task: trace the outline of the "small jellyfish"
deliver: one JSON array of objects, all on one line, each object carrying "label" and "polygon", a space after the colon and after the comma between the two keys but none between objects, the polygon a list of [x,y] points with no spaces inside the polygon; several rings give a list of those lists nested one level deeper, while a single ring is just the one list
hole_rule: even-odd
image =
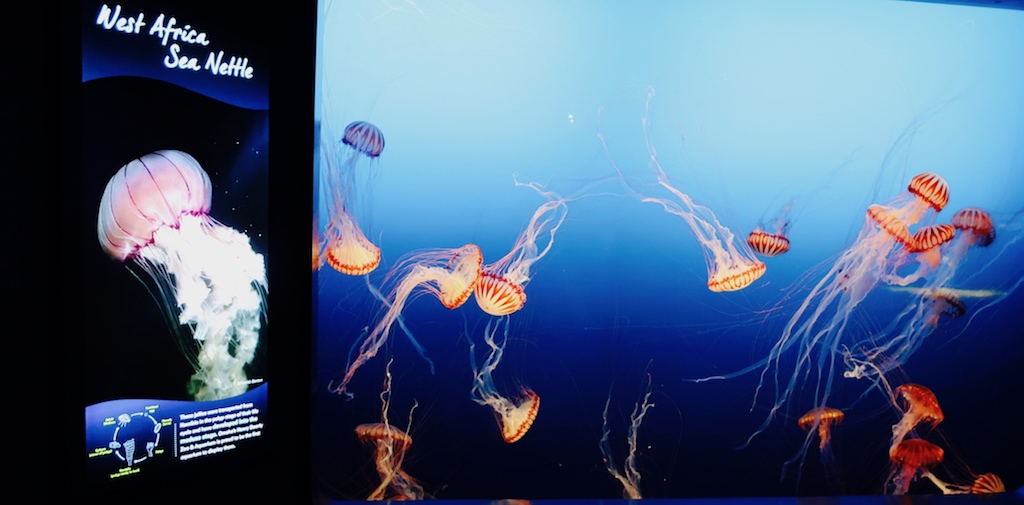
[{"label": "small jellyfish", "polygon": [[787,252],[790,248],[788,233],[790,223],[789,214],[794,202],[790,201],[782,208],[772,220],[766,223],[760,223],[748,234],[747,242],[754,252],[763,257],[774,257]]},{"label": "small jellyfish", "polygon": [[[401,468],[405,455],[412,445],[412,438],[406,432],[392,426],[388,420],[392,385],[391,362],[389,361],[385,369],[385,387],[380,396],[382,403],[381,417],[382,422],[357,425],[355,432],[359,440],[374,447],[375,465],[381,480],[380,484],[366,499],[371,501],[384,500],[422,500],[426,495],[421,485]],[[412,415],[417,405],[415,402],[409,414],[409,422],[411,426]]]},{"label": "small jellyfish", "polygon": [[[509,326],[509,319],[506,315],[503,319],[489,320],[484,333],[484,339],[491,351],[481,367],[477,367],[474,342],[469,340],[470,361],[473,372],[473,384],[471,388],[471,397],[474,402],[489,407],[493,410],[504,441],[510,444],[520,440],[532,426],[539,410],[540,397],[537,393],[522,385],[517,385],[518,393],[515,398],[499,393],[492,374],[502,359],[508,338]],[[499,343],[497,335],[503,325],[502,335]],[[467,331],[466,338],[470,339]]]},{"label": "small jellyfish", "polygon": [[981,247],[988,247],[994,240],[996,236],[995,228],[989,214],[985,211],[978,208],[970,207],[961,210],[954,214],[952,221],[954,227],[958,230],[970,237],[967,241],[973,245],[977,245]]},{"label": "small jellyfish", "polygon": [[1002,493],[1006,491],[1005,485],[998,475],[991,473],[977,475],[969,490],[971,494],[978,494],[985,495]]},{"label": "small jellyfish", "polygon": [[[554,242],[556,234],[566,217],[568,209],[567,202],[577,197],[562,197],[556,193],[546,190],[536,183],[521,183],[516,179],[516,186],[531,187],[547,200],[537,208],[524,231],[520,234],[510,252],[495,262],[484,266],[478,282],[475,287],[474,296],[481,310],[493,316],[504,316],[520,310],[526,303],[525,286],[532,278],[531,267],[549,252]],[[546,241],[539,246],[538,241],[546,234]]]},{"label": "small jellyfish", "polygon": [[449,309],[454,309],[465,303],[473,291],[480,276],[482,263],[482,254],[478,246],[469,243],[459,248],[451,249],[433,249],[415,252],[403,258],[387,274],[383,284],[397,283],[390,294],[386,298],[380,291],[368,284],[371,291],[387,308],[380,320],[372,330],[365,334],[356,356],[350,360],[343,377],[337,385],[329,385],[330,391],[351,396],[347,391],[348,385],[357,370],[377,353],[387,340],[393,325],[397,322],[417,350],[429,363],[433,373],[433,364],[426,356],[424,350],[405,326],[401,315],[407,302],[416,297],[418,293],[430,293]]},{"label": "small jellyfish", "polygon": [[645,105],[645,113],[642,124],[648,155],[649,167],[653,170],[659,185],[673,195],[677,200],[653,197],[642,193],[631,186],[626,177],[612,159],[600,130],[598,136],[613,167],[630,192],[643,202],[661,205],[665,211],[681,218],[687,225],[691,233],[700,245],[704,256],[708,279],[707,288],[713,292],[728,292],[744,289],[762,276],[766,270],[766,265],[757,259],[750,246],[719,221],[712,209],[698,203],[690,196],[674,186],[658,160],[656,150],[653,144],[649,118],[650,102],[654,95],[654,89],[650,88]]},{"label": "small jellyfish", "polygon": [[887,275],[884,279],[887,284],[899,286],[906,286],[915,282],[924,277],[939,267],[941,260],[941,246],[950,242],[955,237],[955,227],[950,224],[936,224],[919,228],[913,235],[911,244],[906,247],[902,256],[894,262],[893,270],[897,270],[902,267],[904,263],[917,263],[917,269],[909,275],[901,276],[895,274]]},{"label": "small jellyfish", "polygon": [[804,430],[808,430],[816,427],[819,440],[819,450],[824,452],[831,439],[832,426],[841,423],[845,416],[844,412],[838,409],[825,406],[813,408],[802,416],[798,421],[799,427]]},{"label": "small jellyfish", "polygon": [[375,125],[364,121],[353,122],[345,128],[341,143],[347,147],[340,151],[327,121],[322,124],[321,143],[320,189],[326,212],[326,225],[319,238],[317,250],[318,266],[322,260],[339,272],[348,275],[365,275],[376,269],[380,261],[380,250],[364,235],[351,209],[355,193],[355,183],[358,171],[369,169],[358,166],[360,161],[377,159],[385,147],[383,135]]},{"label": "small jellyfish", "polygon": [[903,495],[907,493],[910,484],[917,475],[928,471],[943,460],[944,452],[941,448],[923,439],[909,439],[901,442],[894,447],[890,454],[892,465],[889,481],[893,488],[893,495]]},{"label": "small jellyfish", "polygon": [[904,384],[896,388],[895,393],[896,398],[892,400],[894,404],[902,403],[904,413],[899,422],[892,427],[893,435],[890,451],[890,457],[894,454],[897,448],[909,433],[922,423],[928,423],[932,428],[943,421],[944,415],[935,395],[929,388],[918,384]]}]

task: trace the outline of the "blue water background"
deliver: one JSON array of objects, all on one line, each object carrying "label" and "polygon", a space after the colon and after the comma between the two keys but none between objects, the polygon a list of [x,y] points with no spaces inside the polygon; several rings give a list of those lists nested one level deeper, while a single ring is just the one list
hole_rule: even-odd
[{"label": "blue water background", "polygon": [[[1024,75],[1024,12],[908,2],[578,2],[467,3],[334,2],[322,10],[322,112],[337,129],[354,120],[368,120],[383,130],[388,146],[377,161],[361,163],[355,212],[368,237],[382,249],[382,264],[368,279],[376,287],[401,256],[419,249],[478,244],[488,264],[506,253],[543,198],[513,181],[538,182],[564,195],[614,173],[612,162],[657,197],[669,196],[655,187],[642,124],[648,104],[652,143],[669,178],[741,237],[792,200],[791,252],[766,261],[766,275],[738,293],[710,293],[702,250],[681,219],[628,195],[614,182],[597,186],[620,194],[572,201],[551,252],[536,264],[524,309],[511,316],[511,342],[495,378],[501,387],[524,383],[541,394],[541,410],[531,431],[517,444],[503,444],[490,411],[471,402],[467,332],[479,347],[487,317],[472,302],[450,312],[428,296],[409,303],[404,319],[437,367],[434,375],[397,327],[381,354],[355,374],[352,401],[327,393],[327,382],[338,379],[363,328],[375,326],[381,310],[362,279],[323,269],[317,274],[313,444],[317,492],[332,498],[363,498],[376,484],[370,449],[361,448],[352,431],[356,424],[380,421],[380,394],[389,358],[394,376],[390,421],[405,430],[414,398],[413,445],[403,467],[438,498],[618,498],[622,489],[605,471],[598,445],[603,405],[610,394],[611,445],[621,469],[630,413],[651,373],[655,405],[640,428],[642,489],[650,497],[881,494],[887,476],[890,427],[900,416],[877,391],[855,404],[866,383],[845,380],[835,387],[835,400],[850,409],[834,440],[835,463],[822,466],[812,445],[799,479],[793,466],[780,482],[784,462],[797,454],[805,438],[794,421],[811,405],[812,391],[796,391],[792,404],[746,450],[735,450],[766,418],[773,390],[753,404],[757,373],[726,381],[693,385],[684,379],[732,372],[762,360],[807,292],[860,231],[867,206],[897,196],[917,172],[936,171],[950,183],[950,200],[938,223],[965,206],[982,206],[997,222],[997,240],[990,248],[973,250],[954,283],[959,288],[1011,291],[1024,276],[1022,231],[1024,196]],[[996,471],[1013,488],[1024,482],[1017,454],[1024,449],[1006,418],[1020,405],[1024,357],[1018,321],[1024,293],[1019,289],[978,312],[990,299],[967,299],[968,317],[944,321],[894,379],[928,384],[940,398],[947,421],[924,436],[947,449],[944,477]],[[912,297],[879,288],[855,314],[851,335],[880,331]]]}]

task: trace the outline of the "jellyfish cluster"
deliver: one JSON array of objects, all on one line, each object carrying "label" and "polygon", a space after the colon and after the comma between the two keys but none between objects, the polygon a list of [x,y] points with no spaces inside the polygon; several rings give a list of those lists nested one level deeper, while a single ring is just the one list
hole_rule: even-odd
[{"label": "jellyfish cluster", "polygon": [[920,478],[927,478],[944,494],[978,494],[987,495],[1005,492],[1005,486],[998,475],[991,473],[977,474],[970,483],[954,484],[944,482],[937,477],[933,470],[944,461],[945,452],[940,446],[917,435],[919,426],[931,430],[944,420],[944,415],[935,395],[931,390],[923,385],[908,383],[896,388],[893,403],[898,407],[902,403],[902,415],[900,421],[892,427],[893,436],[889,451],[891,467],[887,485],[892,494],[903,495],[908,493],[911,483]]},{"label": "jellyfish cluster", "polygon": [[141,156],[122,166],[110,179],[100,200],[97,229],[100,246],[114,260],[136,266],[158,286],[154,293],[168,317],[185,353],[195,370],[187,386],[188,392],[197,401],[217,400],[242,394],[249,389],[246,368],[255,357],[266,306],[267,281],[263,256],[253,250],[246,235],[215,220],[210,214],[213,190],[209,176],[193,156],[179,150],[162,150]]},{"label": "jellyfish cluster", "polygon": [[[943,323],[972,313],[969,298],[987,296],[1001,300],[1008,292],[992,296],[964,288],[958,271],[971,253],[995,243],[997,222],[982,208],[968,207],[953,213],[948,223],[941,221],[953,190],[937,170],[910,176],[903,191],[864,206],[858,215],[859,230],[845,248],[805,275],[765,314],[783,323],[771,330],[771,348],[748,366],[717,375],[682,378],[691,387],[751,375],[758,382],[752,392],[751,412],[767,400],[766,416],[740,446],[743,450],[775,424],[793,425],[803,439],[796,454],[782,464],[784,479],[790,466],[802,468],[806,455],[816,449],[824,466],[840,459],[832,447],[846,422],[869,423],[858,407],[869,395],[880,394],[901,416],[887,431],[889,472],[883,492],[906,495],[914,482],[925,478],[946,494],[1002,492],[1004,485],[994,473],[980,474],[971,482],[945,483],[935,475],[945,456],[941,445],[922,437],[945,419],[932,390],[909,382],[892,387],[914,355]],[[380,128],[360,119],[335,136],[325,121],[320,138],[320,194],[323,204],[314,221],[314,269],[322,283],[356,276],[374,302],[360,335],[319,335],[352,344],[346,361],[336,363],[326,390],[349,404],[358,395],[378,392],[365,386],[379,370],[365,365],[392,346],[411,345],[432,375],[436,372],[431,341],[416,339],[418,324],[406,309],[421,297],[424,311],[455,311],[466,320],[474,316],[483,322],[448,337],[467,348],[469,379],[463,386],[469,400],[493,412],[501,441],[520,445],[539,422],[540,394],[522,381],[504,381],[495,373],[516,349],[508,345],[528,311],[527,288],[538,274],[537,266],[556,246],[556,239],[577,199],[610,195],[621,201],[657,205],[677,226],[663,232],[688,234],[703,254],[707,277],[703,285],[713,296],[738,298],[765,281],[767,263],[801,245],[790,241],[792,202],[745,234],[726,226],[713,209],[692,197],[687,184],[670,177],[655,148],[649,119],[653,89],[648,93],[641,125],[647,156],[647,169],[633,170],[615,160],[598,124],[597,137],[614,173],[582,184],[566,197],[537,182],[524,183],[513,177],[516,187],[532,189],[542,200],[506,253],[489,263],[482,247],[472,242],[411,251],[382,251],[360,230],[353,208],[360,195],[359,172],[372,170],[385,145]],[[367,419],[355,429],[356,438],[372,448],[380,483],[365,499],[423,499],[423,486],[402,470],[403,457],[412,447],[412,436],[390,425],[387,416],[392,380],[390,359],[386,364],[382,419]],[[641,498],[638,431],[653,405],[650,374],[646,392],[633,408],[626,437],[628,452],[623,466],[616,465],[608,416],[611,394],[601,415],[600,462],[629,499]],[[899,298],[893,317],[871,332],[864,332],[857,315],[882,295]],[[834,393],[842,383],[862,391],[853,402]],[[406,337],[395,343],[388,337],[399,329]]]}]

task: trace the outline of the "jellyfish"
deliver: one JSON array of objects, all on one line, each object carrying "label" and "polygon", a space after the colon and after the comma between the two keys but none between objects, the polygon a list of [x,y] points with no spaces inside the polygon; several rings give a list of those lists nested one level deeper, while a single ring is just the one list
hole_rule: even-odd
[{"label": "jellyfish", "polygon": [[364,234],[351,210],[352,202],[355,196],[354,188],[360,161],[367,159],[373,160],[379,157],[384,147],[383,133],[373,124],[363,121],[353,122],[345,128],[341,143],[344,149],[333,143],[333,135],[326,120],[322,128],[320,146],[322,164],[320,188],[326,205],[327,223],[320,236],[318,248],[318,261],[320,265],[324,262],[343,274],[357,276],[371,273],[380,263],[380,250]]},{"label": "jellyfish", "polygon": [[977,245],[981,247],[988,247],[994,240],[996,236],[995,228],[990,215],[985,211],[978,208],[970,207],[961,210],[954,214],[952,221],[954,227],[967,237],[963,241],[971,245]]},{"label": "jellyfish", "polygon": [[473,292],[481,273],[482,255],[479,247],[473,244],[467,244],[457,249],[434,249],[417,252],[406,256],[388,272],[383,284],[398,283],[387,297],[367,282],[370,291],[388,308],[374,329],[363,336],[357,355],[354,359],[350,358],[345,374],[337,386],[329,384],[329,391],[353,397],[347,390],[347,386],[358,368],[376,355],[389,336],[393,325],[397,322],[420,354],[429,363],[433,374],[433,365],[411,332],[405,327],[401,314],[406,304],[420,294],[429,293],[439,299],[446,308],[455,309],[465,303]]},{"label": "jellyfish", "polygon": [[890,457],[894,454],[907,435],[923,422],[933,427],[937,425],[944,419],[944,415],[935,395],[929,388],[918,384],[904,384],[896,388],[893,403],[898,405],[902,399],[904,413],[899,422],[892,427],[893,435],[890,447]]},{"label": "jellyfish", "polygon": [[982,474],[975,477],[973,481],[967,485],[962,485],[944,482],[928,469],[921,469],[921,476],[927,478],[945,495],[964,494],[993,495],[1005,492],[1005,485],[998,475],[991,473]]},{"label": "jellyfish", "polygon": [[[106,253],[121,262],[132,261],[153,278],[163,299],[159,301],[179,325],[188,326],[198,350],[196,356],[188,356],[195,370],[188,386],[189,393],[198,401],[216,400],[242,394],[249,388],[245,368],[254,358],[265,308],[267,283],[263,256],[253,251],[247,236],[213,219],[210,215],[212,188],[209,176],[191,155],[178,150],[162,150],[142,156],[124,165],[108,182],[100,202],[97,227],[99,242]],[[186,341],[182,348],[192,348]]]},{"label": "jellyfish", "polygon": [[[493,410],[504,441],[510,444],[520,440],[532,426],[538,413],[540,399],[538,394],[525,386],[518,385],[519,391],[515,398],[504,396],[498,392],[492,375],[503,356],[509,333],[509,317],[500,318],[489,321],[485,329],[484,339],[491,351],[480,367],[477,366],[474,342],[466,335],[469,340],[470,361],[473,372],[473,384],[470,391],[472,400],[480,405],[489,407]],[[503,325],[503,329],[499,344],[497,334]]]},{"label": "jellyfish", "polygon": [[[676,197],[681,204],[669,199],[652,197],[629,188],[642,202],[659,204],[669,213],[682,218],[702,247],[708,274],[707,286],[710,291],[723,292],[740,290],[750,285],[764,274],[767,265],[755,258],[754,252],[746,242],[739,238],[728,228],[720,223],[714,212],[708,207],[696,203],[690,196],[673,186],[657,158],[657,153],[652,141],[649,116],[649,104],[654,95],[654,89],[650,88],[645,104],[645,113],[642,123],[649,159],[649,165],[655,173],[659,185]],[[625,183],[626,177],[611,157],[603,137],[599,131],[598,136],[613,167]]]},{"label": "jellyfish", "polygon": [[819,450],[824,454],[828,446],[831,439],[831,431],[833,426],[840,423],[844,419],[845,415],[843,411],[835,408],[822,406],[814,408],[809,411],[798,420],[799,427],[804,430],[812,430],[816,428],[819,440]]},{"label": "jellyfish", "polygon": [[[356,425],[355,432],[360,441],[373,446],[375,464],[382,483],[365,499],[372,501],[385,500],[422,500],[426,495],[421,485],[401,468],[406,453],[412,445],[412,437],[405,432],[390,425],[388,419],[392,381],[389,361],[385,370],[385,387],[380,396],[382,403],[382,422]],[[410,426],[413,412],[418,404],[414,403],[409,415]]]},{"label": "jellyfish", "polygon": [[[494,316],[504,316],[520,310],[526,302],[525,286],[532,277],[531,267],[548,253],[553,245],[556,233],[567,215],[567,201],[578,197],[564,198],[552,191],[548,191],[536,183],[521,183],[516,179],[516,186],[530,187],[547,199],[535,212],[526,228],[519,236],[510,252],[495,262],[483,267],[479,281],[475,286],[474,295],[479,307],[485,312]],[[542,248],[537,244],[543,234],[548,238]]]},{"label": "jellyfish", "polygon": [[943,449],[923,439],[908,439],[901,442],[890,451],[890,459],[892,463],[889,480],[894,489],[893,494],[898,495],[903,495],[907,493],[910,484],[918,474],[928,471],[943,460],[944,454]]},{"label": "jellyfish", "polygon": [[610,430],[608,424],[608,411],[611,395],[610,392],[602,416],[603,423],[602,428],[602,437],[599,444],[607,471],[623,485],[623,497],[627,499],[641,499],[642,497],[639,486],[641,476],[636,466],[637,446],[637,436],[639,428],[648,409],[655,405],[649,401],[652,393],[651,386],[651,377],[648,373],[647,380],[647,389],[642,399],[635,404],[630,419],[630,425],[627,438],[629,449],[628,455],[625,461],[624,471],[620,472],[614,462],[609,441]]},{"label": "jellyfish", "polygon": [[816,434],[817,435],[820,461],[827,471],[827,477],[829,481],[833,480],[834,464],[831,443],[832,427],[842,422],[845,416],[843,411],[832,407],[822,406],[813,408],[798,419],[797,423],[799,427],[808,432],[798,452],[783,464],[781,478],[785,479],[788,469],[793,463],[797,463],[797,479],[799,480],[802,474],[803,465],[809,448]]},{"label": "jellyfish", "polygon": [[912,273],[903,277],[893,274],[885,276],[885,282],[890,285],[905,286],[913,283],[923,278],[940,265],[941,259],[941,251],[940,247],[953,240],[956,228],[950,224],[935,224],[922,227],[915,232],[910,243],[905,249],[905,259],[897,260],[893,266],[894,270],[899,269],[903,263],[908,262],[912,259],[917,265],[917,269]]},{"label": "jellyfish", "polygon": [[769,223],[760,223],[748,234],[747,243],[756,254],[766,257],[775,257],[788,251],[790,247],[790,242],[788,238],[788,230],[790,225],[789,214],[793,202],[788,202]]},{"label": "jellyfish", "polygon": [[980,494],[985,495],[1002,493],[1006,491],[1005,485],[998,475],[991,473],[977,475],[970,488],[970,494]]}]

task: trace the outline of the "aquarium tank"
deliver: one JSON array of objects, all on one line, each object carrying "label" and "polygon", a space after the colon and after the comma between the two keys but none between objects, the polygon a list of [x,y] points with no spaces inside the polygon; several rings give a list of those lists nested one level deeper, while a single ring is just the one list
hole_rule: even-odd
[{"label": "aquarium tank", "polygon": [[316,500],[694,498],[946,494],[1014,495],[1024,482],[1024,441],[1017,432],[1024,379],[1020,320],[1024,297],[1024,84],[1024,11],[1009,3],[669,1],[353,2],[322,0],[317,19],[314,204],[310,210],[313,289],[312,484]]}]

